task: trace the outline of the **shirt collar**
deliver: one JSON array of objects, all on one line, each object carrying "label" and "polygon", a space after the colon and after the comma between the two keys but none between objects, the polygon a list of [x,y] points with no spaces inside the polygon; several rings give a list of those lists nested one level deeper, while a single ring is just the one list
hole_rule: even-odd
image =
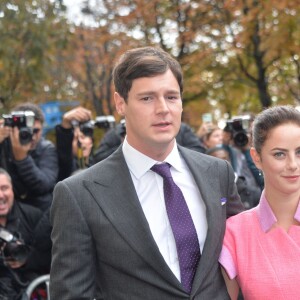
[{"label": "shirt collar", "polygon": [[[155,160],[143,154],[134,148],[130,145],[125,137],[122,147],[123,153],[126,161],[130,170],[134,176],[138,179],[142,177],[147,171],[149,171],[152,166],[157,163],[162,163]],[[177,145],[176,140],[175,141],[174,146],[171,152],[164,161],[168,163],[178,171],[181,172],[183,168],[180,156]]]},{"label": "shirt collar", "polygon": [[[263,191],[261,196],[260,201],[257,207],[258,213],[259,222],[260,222],[262,230],[265,232],[269,231],[273,225],[277,222],[277,219],[274,214],[265,196],[265,191]],[[295,219],[300,222],[300,200],[299,202],[294,218]]]}]

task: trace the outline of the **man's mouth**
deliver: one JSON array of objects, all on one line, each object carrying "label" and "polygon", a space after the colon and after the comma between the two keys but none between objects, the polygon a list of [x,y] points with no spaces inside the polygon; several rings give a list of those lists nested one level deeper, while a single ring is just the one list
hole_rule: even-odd
[{"label": "man's mouth", "polygon": [[5,199],[0,199],[0,210],[4,208],[6,208],[7,201],[3,200]]},{"label": "man's mouth", "polygon": [[157,123],[153,126],[159,127],[163,127],[168,126],[172,123],[168,122],[159,122],[161,123]]}]

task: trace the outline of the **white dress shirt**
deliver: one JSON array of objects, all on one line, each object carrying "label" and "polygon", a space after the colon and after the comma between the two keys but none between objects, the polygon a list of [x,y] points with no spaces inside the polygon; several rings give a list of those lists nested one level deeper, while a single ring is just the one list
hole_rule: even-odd
[{"label": "white dress shirt", "polygon": [[[149,169],[156,163],[160,163],[143,154],[132,147],[125,138],[122,148],[136,191],[146,218],[150,227],[151,232],[164,259],[176,277],[180,280],[180,271],[175,241],[168,217],[165,205],[163,189],[163,177]],[[176,142],[175,142],[173,150],[165,160],[168,163],[172,166],[170,169],[174,181],[181,189],[191,214],[197,232],[200,248],[202,253],[207,232],[206,208],[194,179],[185,162],[181,157],[178,150]]]}]

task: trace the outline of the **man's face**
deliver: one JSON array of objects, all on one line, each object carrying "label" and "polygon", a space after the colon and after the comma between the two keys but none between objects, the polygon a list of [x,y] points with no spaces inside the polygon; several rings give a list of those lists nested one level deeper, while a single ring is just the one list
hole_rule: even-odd
[{"label": "man's face", "polygon": [[14,199],[14,195],[12,185],[10,181],[5,174],[0,174],[0,218],[5,218],[11,209],[13,205]]},{"label": "man's face", "polygon": [[35,120],[33,131],[33,135],[32,137],[30,150],[34,150],[36,148],[37,144],[41,138],[42,136],[43,125],[42,124],[39,120]]},{"label": "man's face", "polygon": [[126,133],[129,144],[142,153],[158,160],[158,156],[164,159],[170,152],[174,144],[174,140],[179,130],[181,122],[182,107],[182,103],[179,84],[171,71],[169,69],[166,73],[152,77],[144,77],[133,80],[132,87],[128,94],[127,104],[124,100],[118,93],[115,93],[115,99],[117,111],[120,115],[125,116],[126,124]]}]

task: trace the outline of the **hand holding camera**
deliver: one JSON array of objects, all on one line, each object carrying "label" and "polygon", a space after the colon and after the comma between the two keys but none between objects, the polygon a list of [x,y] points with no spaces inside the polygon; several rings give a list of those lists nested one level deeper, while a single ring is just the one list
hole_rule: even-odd
[{"label": "hand holding camera", "polygon": [[13,127],[10,133],[10,139],[12,147],[12,151],[14,159],[18,161],[25,159],[28,155],[29,150],[31,149],[31,145],[30,143],[26,143],[24,144],[20,138],[21,133],[19,128],[17,127]]},{"label": "hand holding camera", "polygon": [[92,115],[91,111],[80,106],[78,107],[73,109],[67,112],[63,115],[63,118],[61,126],[64,128],[72,128],[73,126],[73,122],[81,123],[89,121],[91,119]]},{"label": "hand holding camera", "polygon": [[0,142],[1,144],[4,140],[10,136],[11,128],[7,126],[4,126],[4,119],[1,119],[0,122]]},{"label": "hand holding camera", "polygon": [[5,264],[11,268],[18,268],[25,264],[26,261],[28,257],[30,250],[30,248],[26,245],[19,239],[13,234],[11,232],[4,228],[0,228],[0,243],[1,255],[3,255],[4,260]]},{"label": "hand holding camera", "polygon": [[33,136],[34,132],[35,114],[31,111],[14,111],[10,114],[3,114],[3,120],[1,120],[0,137],[0,142],[2,142],[5,138],[10,137],[10,140],[15,161],[16,160],[22,160],[26,158],[28,154],[28,152],[31,148],[31,143]]}]

